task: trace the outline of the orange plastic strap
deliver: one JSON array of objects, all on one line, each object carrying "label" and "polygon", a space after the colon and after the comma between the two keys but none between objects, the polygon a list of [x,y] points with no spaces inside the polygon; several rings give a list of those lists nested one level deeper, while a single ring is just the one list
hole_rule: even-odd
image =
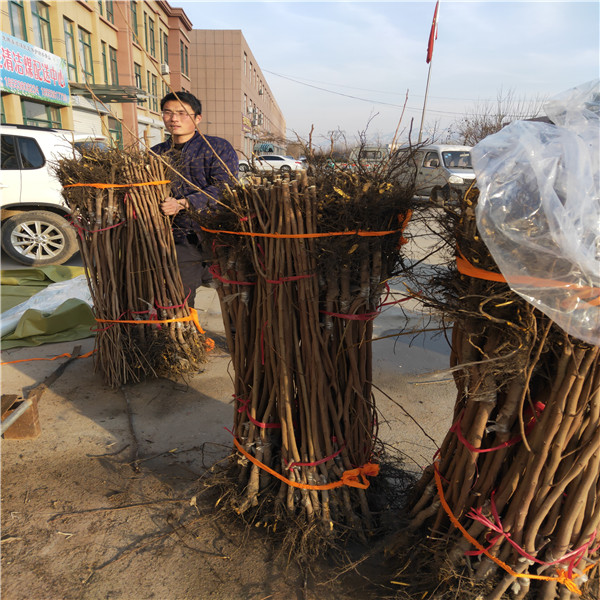
[{"label": "orange plastic strap", "polygon": [[409,209],[404,213],[400,213],[398,216],[398,220],[400,227],[399,231],[401,232],[399,243],[399,247],[407,243],[408,243],[408,239],[405,238],[403,234],[405,229],[412,217],[413,213],[413,209]]},{"label": "orange plastic strap", "polygon": [[[596,288],[588,286],[583,286],[573,283],[569,283],[557,280],[536,278],[535,277],[521,276],[517,275],[511,278],[512,283],[527,284],[538,287],[558,287],[582,291],[584,295],[588,297],[593,295],[600,294],[600,288]],[[456,256],[456,261],[457,269],[461,274],[480,279],[498,282],[505,282],[507,281],[502,274],[493,272],[476,267],[469,262],[459,250],[460,256]]]},{"label": "orange plastic strap", "polygon": [[74,357],[69,353],[64,353],[60,355],[55,356],[51,358],[36,358],[22,359],[11,361],[1,362],[0,365],[5,365],[25,362],[34,361],[53,361],[62,358],[86,358],[92,355],[96,351],[93,350],[84,354]]},{"label": "orange plastic strap", "polygon": [[315,490],[329,490],[345,486],[365,489],[369,487],[370,483],[365,477],[373,477],[379,474],[379,464],[368,463],[361,467],[343,472],[341,480],[321,485],[317,485],[305,484],[288,479],[263,463],[244,450],[234,436],[234,443],[239,452],[249,459],[252,463],[289,485],[300,489]]},{"label": "orange plastic strap", "polygon": [[397,233],[401,234],[404,228],[386,231],[362,231],[360,230],[354,231],[320,233],[292,234],[268,233],[239,232],[224,230],[217,230],[211,229],[201,226],[202,230],[208,233],[256,237],[282,239],[303,239],[342,236],[351,236],[355,235],[361,237],[380,237],[390,235]]},{"label": "orange plastic strap", "polygon": [[79,187],[92,187],[101,189],[114,188],[123,188],[138,187],[156,185],[162,185],[167,184],[172,182],[169,180],[163,180],[159,181],[156,181],[139,183],[121,184],[88,183],[82,183],[70,184],[63,186],[64,188]]},{"label": "orange plastic strap", "polygon": [[200,334],[204,334],[205,332],[201,326],[198,317],[196,309],[190,307],[190,315],[183,317],[160,320],[155,319],[143,320],[120,320],[96,319],[96,321],[100,323],[129,324],[143,325],[148,324],[162,324],[174,322],[183,322],[192,321],[196,327]]},{"label": "orange plastic strap", "polygon": [[527,573],[517,573],[508,565],[490,553],[487,549],[468,533],[466,529],[461,524],[453,513],[444,496],[441,478],[438,467],[439,461],[434,462],[434,475],[438,494],[441,504],[451,521],[460,531],[466,539],[489,558],[513,577],[549,581],[556,581],[566,586],[568,590],[581,596],[582,592],[567,572],[561,569],[557,569],[558,577],[552,577]]}]

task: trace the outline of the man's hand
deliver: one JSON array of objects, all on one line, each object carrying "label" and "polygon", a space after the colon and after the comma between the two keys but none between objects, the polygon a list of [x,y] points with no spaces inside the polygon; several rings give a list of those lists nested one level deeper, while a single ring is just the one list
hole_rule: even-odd
[{"label": "man's hand", "polygon": [[186,209],[189,205],[186,199],[178,199],[171,197],[167,197],[161,204],[161,209],[164,214],[168,216],[172,216],[178,214],[182,210]]}]

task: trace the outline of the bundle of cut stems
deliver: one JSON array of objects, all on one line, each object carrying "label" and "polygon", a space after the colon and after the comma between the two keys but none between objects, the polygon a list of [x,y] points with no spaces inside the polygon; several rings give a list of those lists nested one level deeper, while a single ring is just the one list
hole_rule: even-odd
[{"label": "bundle of cut stems", "polygon": [[[315,182],[303,173],[296,178],[257,178],[227,192],[224,200],[233,209],[227,214],[215,215],[205,233],[214,250],[214,273],[235,374],[235,402],[234,437],[246,454],[239,455],[238,479],[242,489],[235,508],[241,513],[258,504],[261,497],[270,496],[274,503],[274,519],[285,514],[300,516],[303,523],[321,523],[328,533],[338,521],[364,531],[372,525],[365,489],[344,486],[325,489],[318,487],[340,482],[343,473],[372,462],[377,434],[377,422],[371,386],[371,345],[373,322],[386,281],[398,270],[401,238],[399,216],[406,214],[407,200],[391,188],[361,179],[357,174],[340,181]],[[352,234],[336,237],[335,232],[355,232],[361,230],[392,232],[367,238]],[[300,490],[289,482],[306,485]]]},{"label": "bundle of cut stems", "polygon": [[[458,567],[468,550],[480,555],[475,565],[475,577],[490,584],[485,600],[499,600],[510,587],[514,599],[567,600],[579,597],[576,588],[584,587],[600,557],[600,348],[574,339],[531,305],[511,291],[508,285],[453,272],[432,282],[429,303],[454,322],[451,357],[458,391],[453,425],[443,441],[437,462],[427,469],[417,488],[417,499],[412,507],[413,528],[426,524],[435,535],[446,532],[452,561]],[[497,267],[477,233],[473,208],[477,197],[477,190],[464,199],[458,213],[449,212],[444,228],[453,250],[457,247],[472,265],[498,273]],[[451,511],[470,537],[487,550],[484,554],[448,519]]]},{"label": "bundle of cut stems", "polygon": [[[160,203],[169,193],[166,169],[160,159],[138,151],[87,149],[83,158],[61,159],[56,168],[78,235],[79,245],[98,322],[96,341],[96,366],[107,384],[113,387],[155,376],[168,376],[197,371],[206,356],[206,339],[190,318],[190,311],[180,277],[170,221],[160,210]],[[144,321],[160,321],[150,325]]]}]

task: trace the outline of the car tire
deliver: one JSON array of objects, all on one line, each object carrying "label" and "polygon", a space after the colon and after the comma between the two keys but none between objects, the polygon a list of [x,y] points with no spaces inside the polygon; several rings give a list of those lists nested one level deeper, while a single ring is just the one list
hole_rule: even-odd
[{"label": "car tire", "polygon": [[7,219],[2,223],[1,244],[6,254],[19,263],[30,266],[59,265],[69,260],[78,249],[76,233],[74,228],[64,217],[48,211],[36,210],[21,212]]},{"label": "car tire", "polygon": [[284,165],[280,167],[280,172],[283,173],[290,173],[291,171],[291,167],[288,165]]},{"label": "car tire", "polygon": [[246,164],[240,164],[239,167],[239,171],[243,173],[245,173],[249,171],[250,170],[248,165]]}]

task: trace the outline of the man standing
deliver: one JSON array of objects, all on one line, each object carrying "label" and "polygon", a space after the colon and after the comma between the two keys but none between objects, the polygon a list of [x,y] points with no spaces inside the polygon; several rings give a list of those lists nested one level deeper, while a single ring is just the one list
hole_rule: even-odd
[{"label": "man standing", "polygon": [[166,128],[171,135],[170,139],[151,148],[155,153],[168,155],[180,177],[173,173],[172,196],[165,198],[160,206],[166,216],[173,216],[173,230],[181,276],[185,291],[190,290],[188,305],[193,308],[196,288],[210,281],[210,275],[205,265],[208,255],[202,252],[198,225],[186,215],[187,209],[201,213],[219,208],[222,195],[222,184],[235,182],[238,174],[239,164],[237,154],[229,142],[219,137],[201,135],[196,129],[202,118],[201,102],[192,94],[182,91],[168,94],[161,100],[162,117]]}]

